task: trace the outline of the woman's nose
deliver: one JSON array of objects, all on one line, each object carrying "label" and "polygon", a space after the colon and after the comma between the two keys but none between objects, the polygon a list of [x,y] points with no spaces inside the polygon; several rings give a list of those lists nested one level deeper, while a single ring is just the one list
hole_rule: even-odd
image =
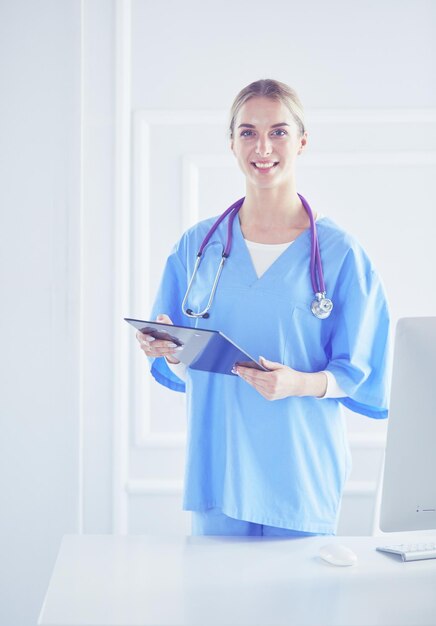
[{"label": "woman's nose", "polygon": [[269,137],[263,137],[259,136],[256,147],[256,154],[258,154],[261,156],[266,156],[270,154],[272,150],[271,143]]}]

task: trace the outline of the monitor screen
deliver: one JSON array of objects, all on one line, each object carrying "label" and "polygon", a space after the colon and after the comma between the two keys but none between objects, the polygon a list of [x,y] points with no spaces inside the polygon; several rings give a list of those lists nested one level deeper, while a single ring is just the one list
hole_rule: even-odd
[{"label": "monitor screen", "polygon": [[436,317],[412,317],[399,319],[396,327],[390,403],[385,457],[381,496],[380,519],[380,529],[384,532],[436,529]]}]

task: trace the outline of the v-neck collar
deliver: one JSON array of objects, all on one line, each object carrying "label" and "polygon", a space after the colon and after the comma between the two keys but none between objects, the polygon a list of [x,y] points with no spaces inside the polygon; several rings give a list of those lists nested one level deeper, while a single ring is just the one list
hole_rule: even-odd
[{"label": "v-neck collar", "polygon": [[287,268],[293,256],[303,247],[308,245],[309,249],[308,264],[310,261],[310,227],[302,232],[275,260],[259,278],[257,274],[252,259],[251,255],[242,232],[239,217],[237,213],[233,222],[232,235],[233,233],[233,244],[230,254],[234,259],[238,266],[245,269],[245,277],[252,286],[265,282],[275,277],[279,278]]}]

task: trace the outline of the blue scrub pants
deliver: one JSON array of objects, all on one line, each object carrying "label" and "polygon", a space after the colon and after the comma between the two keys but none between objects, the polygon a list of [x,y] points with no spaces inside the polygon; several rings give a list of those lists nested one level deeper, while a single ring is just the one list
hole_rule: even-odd
[{"label": "blue scrub pants", "polygon": [[295,537],[316,536],[316,533],[305,532],[265,525],[232,518],[223,514],[219,508],[211,508],[205,511],[192,511],[192,535],[216,535],[249,536],[280,536]]}]

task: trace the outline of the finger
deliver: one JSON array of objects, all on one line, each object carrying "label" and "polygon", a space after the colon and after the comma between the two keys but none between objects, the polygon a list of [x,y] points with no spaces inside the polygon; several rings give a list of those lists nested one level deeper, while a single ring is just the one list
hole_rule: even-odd
[{"label": "finger", "polygon": [[165,314],[159,314],[156,319],[158,321],[166,324],[170,324],[173,325],[173,323],[169,316]]},{"label": "finger", "polygon": [[257,384],[252,384],[248,381],[244,381],[248,384],[263,397],[268,400],[272,399],[273,395],[270,389],[261,386]]},{"label": "finger", "polygon": [[156,340],[155,339],[153,336],[146,334],[145,334],[138,330],[136,334],[136,336],[137,340],[141,343],[145,342],[150,343]]},{"label": "finger", "polygon": [[142,345],[158,348],[166,347],[173,348],[179,345],[169,340],[163,339],[157,339],[149,335],[142,335],[142,338],[138,339],[139,343]]},{"label": "finger", "polygon": [[264,379],[252,377],[249,375],[243,375],[238,372],[238,374],[242,379],[253,387],[259,392],[270,393],[271,389],[270,381]]},{"label": "finger", "polygon": [[170,349],[174,349],[179,347],[181,348],[184,346],[178,346],[180,345],[176,343],[169,340],[157,340],[150,344],[150,348],[157,349],[165,348]]},{"label": "finger", "polygon": [[235,369],[244,379],[252,381],[257,381],[261,382],[262,381],[266,382],[270,377],[270,372],[265,372],[251,368],[243,367],[238,365]]},{"label": "finger", "polygon": [[259,359],[260,363],[269,370],[275,370],[283,368],[284,366],[282,363],[271,361],[260,355]]},{"label": "finger", "polygon": [[[267,399],[272,399],[277,390],[277,377],[271,372],[266,373],[251,369],[251,368],[241,368],[238,365],[237,372],[240,377],[253,387]],[[245,371],[241,374],[242,369]]]},{"label": "finger", "polygon": [[274,390],[268,380],[267,382],[258,380],[254,380],[242,379],[248,384],[266,399],[269,400],[273,399],[274,395]]},{"label": "finger", "polygon": [[139,346],[148,356],[156,357],[154,356],[164,356],[171,355],[175,354],[183,348],[175,344],[155,346],[155,344],[150,345],[150,344],[145,343]]}]

